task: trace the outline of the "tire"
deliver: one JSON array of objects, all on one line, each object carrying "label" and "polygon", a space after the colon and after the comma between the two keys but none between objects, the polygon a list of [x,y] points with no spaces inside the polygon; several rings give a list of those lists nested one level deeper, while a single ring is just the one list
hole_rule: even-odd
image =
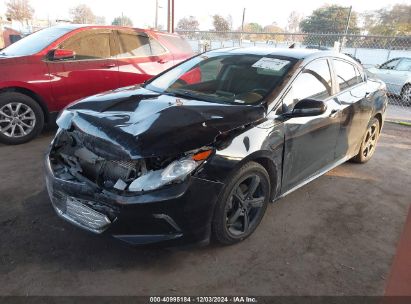
[{"label": "tire", "polygon": [[358,153],[352,160],[353,162],[360,163],[365,163],[370,160],[374,153],[376,148],[380,133],[380,122],[375,116],[370,122],[367,127],[367,129],[364,135],[362,140],[360,149]]},{"label": "tire", "polygon": [[401,92],[401,100],[403,104],[404,105],[408,106],[411,105],[411,84],[406,84],[403,88]]},{"label": "tire", "polygon": [[[270,195],[270,181],[268,173],[260,164],[253,162],[248,162],[241,167],[238,171],[234,173],[229,182],[225,187],[216,206],[212,222],[212,231],[214,239],[218,242],[225,245],[234,244],[243,240],[252,234],[260,223],[265,213]],[[256,190],[252,191],[252,185]],[[250,198],[250,191],[253,192]]]},{"label": "tire", "polygon": [[29,96],[16,92],[7,92],[0,95],[0,142],[11,145],[26,143],[39,135],[43,128],[44,124],[44,114],[39,104]]}]

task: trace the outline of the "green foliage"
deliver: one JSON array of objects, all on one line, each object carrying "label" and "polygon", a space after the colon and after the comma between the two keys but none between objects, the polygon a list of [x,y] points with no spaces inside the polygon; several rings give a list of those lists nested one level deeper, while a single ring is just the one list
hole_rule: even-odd
[{"label": "green foliage", "polygon": [[[349,13],[349,8],[336,5],[330,5],[328,6],[324,6],[313,11],[311,15],[301,21],[300,25],[300,29],[304,32],[309,33],[344,33]],[[348,29],[348,33],[353,34],[359,34],[359,28],[357,25],[357,13],[352,11]]]},{"label": "green foliage", "polygon": [[411,5],[401,4],[395,4],[391,9],[385,8],[379,10],[367,12],[363,14],[364,22],[364,30],[370,34],[377,35],[411,35]]},{"label": "green foliage", "polygon": [[125,16],[118,16],[120,17],[116,17],[112,22],[112,25],[123,26],[128,26],[132,27],[133,26],[133,22],[132,21],[129,17]]}]

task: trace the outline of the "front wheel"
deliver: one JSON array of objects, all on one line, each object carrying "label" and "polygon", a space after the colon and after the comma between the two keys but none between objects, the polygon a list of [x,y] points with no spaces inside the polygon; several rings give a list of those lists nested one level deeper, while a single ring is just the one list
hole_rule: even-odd
[{"label": "front wheel", "polygon": [[38,135],[42,130],[44,123],[44,115],[42,110],[38,103],[28,96],[17,92],[7,92],[0,95],[0,142],[7,144],[21,144],[29,141]]},{"label": "front wheel", "polygon": [[360,163],[364,163],[371,159],[375,151],[378,140],[380,133],[380,123],[378,119],[374,117],[370,122],[363,138],[360,149],[358,153],[352,160],[355,162]]},{"label": "front wheel", "polygon": [[244,165],[232,176],[231,180],[226,186],[223,192],[220,200],[217,204],[212,224],[213,235],[217,241],[223,244],[233,244],[243,240],[252,234],[260,223],[266,210],[270,194],[270,180],[267,171],[260,164],[253,162],[249,162]]}]

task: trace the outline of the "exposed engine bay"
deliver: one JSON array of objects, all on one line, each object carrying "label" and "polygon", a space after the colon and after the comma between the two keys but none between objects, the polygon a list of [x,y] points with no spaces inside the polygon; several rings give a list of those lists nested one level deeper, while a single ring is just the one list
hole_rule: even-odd
[{"label": "exposed engine bay", "polygon": [[[129,192],[141,192],[156,189],[164,184],[179,181],[178,174],[173,175],[174,179],[163,178],[165,170],[170,167],[169,165],[181,158],[190,164],[189,172],[195,169],[201,162],[193,160],[189,157],[186,159],[184,154],[178,155],[171,157],[155,157],[143,159],[131,160],[121,160],[115,159],[115,150],[111,157],[107,157],[107,149],[104,157],[100,155],[97,142],[102,140],[100,139],[89,140],[91,138],[85,138],[83,133],[77,129],[69,130],[61,129],[53,144],[50,153],[50,162],[55,176],[61,179],[72,181],[92,182],[103,189],[122,194]],[[166,181],[159,184],[158,180]]]}]

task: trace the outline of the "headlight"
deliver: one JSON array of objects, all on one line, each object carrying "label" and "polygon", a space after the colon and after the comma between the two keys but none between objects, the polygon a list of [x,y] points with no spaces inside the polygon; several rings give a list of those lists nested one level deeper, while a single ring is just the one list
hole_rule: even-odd
[{"label": "headlight", "polygon": [[128,191],[133,192],[148,191],[156,189],[173,182],[177,182],[182,180],[191,173],[205,160],[212,154],[212,150],[207,150],[195,154],[172,162],[166,168],[159,170],[151,171],[140,177],[134,180],[129,186]]}]

